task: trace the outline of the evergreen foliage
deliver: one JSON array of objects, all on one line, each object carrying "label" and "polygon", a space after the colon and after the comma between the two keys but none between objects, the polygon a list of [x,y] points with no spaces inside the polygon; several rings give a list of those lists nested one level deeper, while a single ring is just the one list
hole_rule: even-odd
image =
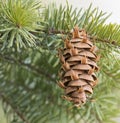
[{"label": "evergreen foliage", "polygon": [[[120,99],[119,91],[120,87],[120,55],[119,57],[120,49],[120,25],[116,24],[106,24],[105,22],[109,15],[98,10],[98,8],[94,8],[90,5],[88,9],[84,11],[82,8],[79,10],[75,9],[67,4],[67,6],[65,7],[61,5],[57,9],[54,3],[46,7],[42,7],[42,3],[37,0],[0,0],[0,99],[2,103],[3,108],[9,123],[77,123],[114,123],[113,118],[117,117],[120,113],[119,107]],[[69,103],[61,99],[60,96],[63,92],[57,85],[58,76],[58,72],[60,68],[60,64],[57,56],[56,56],[58,48],[63,46],[63,38],[70,36],[71,29],[77,24],[81,29],[85,29],[94,43],[98,46],[99,50],[99,54],[101,54],[101,59],[99,63],[100,69],[99,73],[97,75],[99,79],[99,84],[94,88],[94,93],[89,100],[86,105],[80,108],[75,108]]]}]

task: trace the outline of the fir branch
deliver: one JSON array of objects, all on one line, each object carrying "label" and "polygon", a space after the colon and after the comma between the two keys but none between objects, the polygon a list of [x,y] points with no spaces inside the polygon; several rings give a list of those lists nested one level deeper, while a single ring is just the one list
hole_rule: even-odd
[{"label": "fir branch", "polygon": [[27,64],[21,61],[22,60],[17,60],[11,57],[5,56],[4,57],[1,53],[0,55],[0,59],[3,59],[10,63],[15,64],[13,63],[20,65],[25,68],[27,67],[28,68],[34,73],[38,75],[40,75],[40,74],[46,77],[47,79],[55,82],[55,79],[48,73],[44,72],[44,70],[41,70],[39,67],[39,69],[34,66],[30,64]]},{"label": "fir branch", "polygon": [[0,97],[2,98],[3,102],[4,102],[11,107],[14,112],[20,117],[20,119],[26,123],[30,123],[23,114],[23,113],[20,112],[18,108],[19,107],[16,107],[11,103],[7,97],[6,98],[4,94],[0,92]]},{"label": "fir branch", "polygon": [[[9,111],[13,109],[12,113],[18,115],[16,119],[21,119],[26,123],[38,123],[43,122],[47,123],[60,122],[64,123],[69,122],[89,122],[87,123],[96,122],[94,123],[102,122],[111,123],[111,118],[116,117],[119,112],[117,109],[117,105],[119,97],[117,96],[110,97],[109,95],[111,88],[117,95],[118,89],[113,89],[115,84],[118,88],[119,80],[119,74],[115,71],[119,69],[118,65],[113,66],[113,57],[110,56],[113,50],[120,48],[120,26],[116,24],[116,25],[109,24],[107,25],[104,23],[107,18],[106,14],[101,11],[99,12],[97,8],[93,9],[92,10],[91,5],[87,10],[83,11],[83,9],[73,9],[72,6],[63,7],[62,5],[58,8],[55,6],[48,6],[39,16],[38,13],[39,5],[35,2],[33,2],[37,0],[27,0],[25,3],[24,0],[20,0],[20,1],[24,7],[19,7],[19,0],[16,0],[16,5],[12,4],[14,0],[10,0],[12,3],[8,2],[4,5],[8,5],[7,3],[11,4],[7,7],[2,6],[3,13],[1,17],[1,34],[0,38],[1,42],[0,45],[1,49],[5,49],[0,53],[1,65],[0,76],[1,82],[0,87],[3,91],[0,96],[8,107],[11,107]],[[58,71],[58,62],[54,56],[58,47],[62,46],[61,40],[62,38],[72,36],[71,30],[76,24],[81,29],[85,29],[89,35],[88,37],[95,43],[103,50],[105,50],[100,53],[103,55],[103,61],[100,62],[100,66],[103,66],[103,73],[99,75],[101,81],[95,90],[94,97],[98,100],[94,106],[93,103],[89,103],[79,110],[73,109],[72,112],[68,106],[70,105],[65,103],[67,102],[59,100],[61,91],[57,89],[54,84],[56,75],[55,75]],[[13,52],[12,56],[10,52],[12,49],[12,47],[20,49],[23,56],[19,57],[20,54]],[[29,54],[29,55],[22,49],[26,47],[31,47],[33,48]],[[26,59],[20,59],[21,57],[28,58]],[[103,116],[103,118],[100,122],[101,116]],[[107,79],[107,83],[103,81]],[[11,14],[9,19],[8,14]],[[41,55],[36,53],[41,52]],[[25,16],[30,14],[32,16]],[[34,47],[36,51],[33,51]],[[56,63],[56,66],[53,64]],[[12,20],[10,19],[12,16]],[[50,79],[50,83],[48,83]]]}]

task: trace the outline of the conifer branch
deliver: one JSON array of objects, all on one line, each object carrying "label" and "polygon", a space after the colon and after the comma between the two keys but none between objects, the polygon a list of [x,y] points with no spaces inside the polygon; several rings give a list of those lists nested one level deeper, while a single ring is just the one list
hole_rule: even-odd
[{"label": "conifer branch", "polygon": [[0,92],[0,97],[2,98],[3,102],[4,102],[11,107],[14,112],[20,117],[20,120],[21,118],[23,122],[24,121],[26,123],[30,123],[23,114],[23,113],[20,112],[18,108],[19,107],[16,107],[10,102],[8,98],[4,96],[5,95]]},{"label": "conifer branch", "polygon": [[[110,15],[101,11],[97,8],[92,8],[92,5],[89,6],[87,10],[79,9],[74,8],[67,3],[67,6],[60,5],[59,7],[54,4],[52,4],[44,8],[40,7],[41,3],[37,0],[20,0],[20,2],[16,0],[6,0],[5,2],[1,2],[0,21],[1,25],[0,32],[0,46],[1,50],[0,57],[1,62],[0,65],[0,88],[2,89],[0,93],[0,97],[3,102],[8,108],[6,106],[6,116],[11,111],[12,120],[18,119],[25,123],[43,123],[54,122],[58,119],[64,123],[73,121],[77,123],[79,122],[83,122],[87,123],[92,122],[98,123],[105,122],[112,122],[112,118],[117,117],[120,112],[117,108],[117,104],[120,104],[119,97],[119,66],[115,63],[114,57],[110,57],[112,53],[118,54],[120,47],[120,25],[116,24],[106,24],[105,22]],[[92,103],[88,103],[79,109],[71,109],[70,105],[60,100],[60,90],[54,86],[56,79],[56,73],[59,66],[58,60],[55,56],[56,50],[58,47],[62,47],[62,40],[67,37],[71,39],[72,35],[72,31],[70,31],[76,24],[80,29],[84,29],[88,32],[88,37],[92,43],[97,44],[103,56],[103,61],[99,62],[99,65],[103,67],[102,73],[98,74],[99,80],[103,80],[98,87],[94,90],[95,94],[89,98],[91,101],[98,100],[95,105]],[[18,53],[12,52],[12,56],[10,52],[14,49],[17,51],[21,51],[22,57]],[[115,95],[111,96],[110,90],[114,91]],[[27,49],[30,54],[28,56],[26,53]],[[29,63],[29,59],[33,58],[32,62]],[[71,51],[77,52],[71,48]],[[27,56],[27,59],[23,59]],[[41,66],[41,65],[43,65],[43,70]],[[114,90],[116,86],[118,88]],[[42,54],[37,54],[40,52]],[[14,95],[13,99],[11,97]],[[107,79],[107,83],[105,82]],[[20,58],[25,57],[22,59]]]}]

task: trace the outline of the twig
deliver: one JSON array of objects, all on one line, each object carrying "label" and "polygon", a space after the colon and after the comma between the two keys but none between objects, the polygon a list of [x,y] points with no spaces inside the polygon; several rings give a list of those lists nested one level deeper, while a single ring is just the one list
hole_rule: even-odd
[{"label": "twig", "polygon": [[15,107],[4,95],[5,94],[0,93],[0,96],[6,104],[10,106],[15,113],[26,123],[30,123],[25,117],[18,109],[18,108]]},{"label": "twig", "polygon": [[102,42],[106,43],[111,44],[119,48],[120,48],[120,44],[119,46],[115,41],[116,40],[111,41],[113,40],[101,39],[97,37],[90,37],[90,38],[100,42]]},{"label": "twig", "polygon": [[50,30],[38,30],[36,31],[41,31],[48,34],[72,34],[70,32],[62,30],[48,29]]},{"label": "twig", "polygon": [[[115,42],[115,40],[112,41],[112,40],[107,40],[107,39],[100,39],[101,38],[95,37],[95,36],[88,36],[90,39],[93,39],[100,42],[105,42],[105,43],[111,44],[118,47],[118,48],[120,48],[120,45]],[[48,34],[65,34],[65,35],[71,35],[72,33],[71,32],[63,31],[63,30],[54,30],[54,29],[49,29],[48,31],[42,30],[41,31],[45,32],[45,33],[48,33]],[[40,30],[39,31],[40,31]]]},{"label": "twig", "polygon": [[38,75],[41,75],[39,74],[46,76],[46,78],[48,78],[50,80],[55,81],[55,79],[49,74],[45,72],[43,71],[45,70],[41,70],[39,67],[39,69],[34,66],[30,65],[32,64],[27,64],[23,62],[20,60],[16,60],[13,58],[6,56],[2,56],[4,55],[0,54],[0,58],[1,58],[11,63],[16,63],[20,65],[28,68],[32,70],[32,72],[33,72]]}]

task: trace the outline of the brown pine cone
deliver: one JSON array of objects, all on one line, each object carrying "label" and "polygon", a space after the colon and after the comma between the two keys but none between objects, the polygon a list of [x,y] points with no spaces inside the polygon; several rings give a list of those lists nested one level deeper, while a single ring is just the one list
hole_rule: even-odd
[{"label": "brown pine cone", "polygon": [[96,63],[96,62],[98,59],[98,58],[95,52],[95,47],[88,37],[87,36],[86,32],[83,30],[78,30],[80,29],[76,26],[74,29],[72,34],[73,36],[71,40],[66,39],[64,43],[65,43],[64,48],[59,50],[59,56],[62,66],[61,65],[60,77],[61,79],[59,83],[57,84],[65,90],[65,94],[63,97],[63,98],[72,102],[76,105],[74,106],[80,106],[83,104],[85,104],[87,99],[88,95],[93,93],[93,89],[97,82],[98,81],[96,76],[94,72],[97,71],[98,71],[98,67]]}]

